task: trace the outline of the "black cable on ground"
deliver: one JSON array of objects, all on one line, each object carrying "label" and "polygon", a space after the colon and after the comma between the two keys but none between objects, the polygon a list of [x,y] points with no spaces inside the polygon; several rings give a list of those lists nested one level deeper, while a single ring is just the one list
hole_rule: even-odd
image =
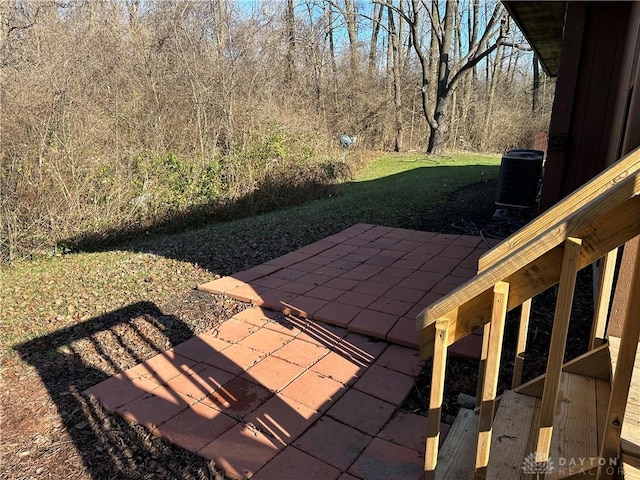
[{"label": "black cable on ground", "polygon": [[489,222],[483,225],[478,225],[472,221],[461,219],[461,221],[453,223],[452,227],[462,231],[464,235],[480,236],[485,244],[489,247],[494,247],[488,242],[487,238],[492,239],[499,239],[501,240],[506,238],[524,226],[527,222],[512,219],[500,221],[495,221]]}]

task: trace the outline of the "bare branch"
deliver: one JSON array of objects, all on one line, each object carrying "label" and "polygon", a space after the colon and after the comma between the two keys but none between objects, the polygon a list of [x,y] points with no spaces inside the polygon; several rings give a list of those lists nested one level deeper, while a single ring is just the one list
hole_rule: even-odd
[{"label": "bare branch", "polygon": [[392,10],[399,15],[406,21],[410,24],[412,24],[412,19],[403,11],[397,7],[387,0],[372,0],[372,3],[381,5],[388,8]]},{"label": "bare branch", "polygon": [[501,42],[496,42],[490,47],[479,55],[466,63],[456,72],[450,81],[447,87],[447,90],[450,90],[456,83],[462,75],[463,73],[476,65],[483,59],[493,52],[498,46]]},{"label": "bare branch", "polygon": [[522,44],[511,42],[503,41],[502,40],[501,45],[512,48],[522,51],[525,51],[530,52],[534,50],[528,45],[526,44]]}]

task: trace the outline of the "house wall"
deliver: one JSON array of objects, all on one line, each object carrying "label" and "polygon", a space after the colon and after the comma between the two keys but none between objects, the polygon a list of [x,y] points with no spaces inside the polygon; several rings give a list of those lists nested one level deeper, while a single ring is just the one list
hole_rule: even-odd
[{"label": "house wall", "polygon": [[[628,33],[626,43],[625,70],[618,87],[625,96],[618,106],[618,115],[621,120],[617,131],[619,148],[618,152],[609,152],[613,155],[622,156],[640,146],[640,3],[634,2],[630,13]],[[632,272],[639,249],[640,237],[637,237],[624,246],[620,268],[606,335],[620,337],[622,333],[622,325],[625,317],[630,296],[634,294],[630,288]]]},{"label": "house wall", "polygon": [[620,111],[620,104],[627,95],[619,87],[628,66],[628,32],[630,16],[635,4],[627,2],[568,2],[563,42],[551,120],[548,137],[548,149],[539,211],[544,211],[582,185],[618,158],[617,154],[620,141],[620,130],[624,113]]},{"label": "house wall", "polygon": [[[626,154],[640,146],[640,2],[568,2],[556,90],[549,132],[548,149],[539,211],[544,211]],[[639,251],[640,239],[636,238],[624,245],[606,336],[620,336],[629,298],[632,269]]]}]

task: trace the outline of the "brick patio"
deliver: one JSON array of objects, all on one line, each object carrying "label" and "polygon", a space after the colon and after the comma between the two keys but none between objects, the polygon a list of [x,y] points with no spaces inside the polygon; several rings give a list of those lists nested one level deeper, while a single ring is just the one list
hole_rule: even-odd
[{"label": "brick patio", "polygon": [[[426,417],[400,409],[420,372],[415,317],[422,309],[475,274],[478,259],[487,247],[476,237],[439,234],[361,224],[251,269],[201,285],[202,290],[225,295],[255,304],[222,324],[101,383],[86,392],[106,408],[195,453],[212,460],[232,478],[282,479],[418,479],[422,476]],[[482,336],[474,335],[451,347],[451,353],[477,359]],[[449,426],[443,425],[443,438]]]},{"label": "brick patio", "polygon": [[[339,233],[267,262],[254,268],[203,284],[199,289],[216,294],[221,294],[259,306],[346,328],[351,331],[413,348],[419,345],[414,319],[423,309],[477,274],[477,260],[489,249],[480,237],[434,233],[365,224],[357,224]],[[478,334],[468,337],[451,347],[451,354],[475,359],[479,358],[482,337]]]}]

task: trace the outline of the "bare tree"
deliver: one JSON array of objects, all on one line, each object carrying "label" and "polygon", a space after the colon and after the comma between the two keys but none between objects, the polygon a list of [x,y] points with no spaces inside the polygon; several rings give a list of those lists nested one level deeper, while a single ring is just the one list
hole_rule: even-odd
[{"label": "bare tree", "polygon": [[287,4],[285,18],[287,37],[286,71],[285,81],[287,85],[291,85],[293,79],[295,67],[294,59],[295,55],[295,28],[294,5],[293,0],[287,0]]},{"label": "bare tree", "polygon": [[382,21],[383,8],[380,4],[375,4],[372,20],[372,30],[370,39],[368,73],[371,78],[376,71],[377,53],[377,48],[380,29]]},{"label": "bare tree", "polygon": [[[452,90],[465,72],[476,65],[497,48],[504,36],[504,30],[499,30],[506,24],[506,17],[501,5],[497,2],[481,38],[474,44],[470,44],[467,54],[461,58],[457,65],[453,65],[450,58],[451,54],[451,43],[454,31],[454,18],[457,2],[451,1],[445,3],[445,14],[444,23],[435,21],[434,11],[430,11],[430,18],[434,19],[433,28],[439,31],[438,38],[439,53],[440,59],[438,69],[437,91],[433,116],[429,118],[430,134],[429,143],[427,149],[429,153],[441,154],[447,133],[449,119],[448,118]],[[438,6],[434,2],[433,7]]]},{"label": "bare tree", "polygon": [[[496,49],[504,37],[504,28],[506,24],[506,15],[501,5],[496,3],[480,38],[473,43],[469,42],[466,54],[462,55],[459,61],[455,63],[452,52],[455,30],[455,18],[459,6],[457,1],[448,1],[443,4],[437,0],[432,0],[429,4],[428,0],[411,0],[411,8],[407,11],[402,11],[388,1],[376,0],[394,9],[405,18],[411,30],[415,51],[422,67],[422,85],[423,111],[429,130],[428,153],[438,154],[442,152],[448,132],[452,94],[456,85],[468,70],[474,67]],[[431,24],[431,35],[437,46],[437,53],[435,97],[432,102],[429,97],[430,68],[435,62],[428,62],[420,37],[421,20],[420,11],[426,12]],[[432,44],[431,53],[435,51]]]},{"label": "bare tree", "polygon": [[387,7],[388,29],[389,41],[391,46],[392,56],[393,87],[394,103],[395,134],[394,151],[401,152],[403,145],[403,128],[402,113],[401,90],[400,65],[399,33],[396,29],[393,10]]}]

